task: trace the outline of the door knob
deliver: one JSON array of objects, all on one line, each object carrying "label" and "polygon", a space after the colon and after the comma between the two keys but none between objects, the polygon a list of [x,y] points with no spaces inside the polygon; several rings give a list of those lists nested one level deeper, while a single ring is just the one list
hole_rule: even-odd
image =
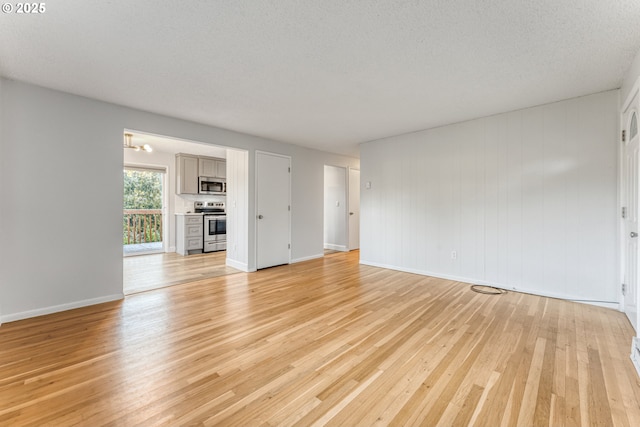
[{"label": "door knob", "polygon": [[354,212],[349,212],[349,214],[350,216],[354,215]]},{"label": "door knob", "polygon": [[263,215],[259,214],[261,215],[258,215],[258,219],[263,219]]},{"label": "door knob", "polygon": [[630,232],[630,237],[634,238],[638,236],[638,233],[634,232]]}]

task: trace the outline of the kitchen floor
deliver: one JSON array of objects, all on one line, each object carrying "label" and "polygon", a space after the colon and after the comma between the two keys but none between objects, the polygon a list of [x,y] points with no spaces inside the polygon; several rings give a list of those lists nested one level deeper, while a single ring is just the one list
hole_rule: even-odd
[{"label": "kitchen floor", "polygon": [[198,280],[238,273],[242,271],[226,266],[226,251],[219,251],[210,253],[182,256],[175,253],[164,253],[123,257],[123,271],[124,291],[126,295]]}]

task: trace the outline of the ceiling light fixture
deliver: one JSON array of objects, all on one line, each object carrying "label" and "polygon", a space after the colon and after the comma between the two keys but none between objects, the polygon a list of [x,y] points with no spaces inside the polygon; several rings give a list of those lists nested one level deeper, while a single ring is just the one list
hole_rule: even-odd
[{"label": "ceiling light fixture", "polygon": [[131,139],[133,135],[130,133],[125,133],[124,136],[124,148],[128,148],[133,149],[136,151],[140,151],[151,152],[153,151],[151,146],[149,144],[145,144],[141,146],[133,145],[132,146]]}]

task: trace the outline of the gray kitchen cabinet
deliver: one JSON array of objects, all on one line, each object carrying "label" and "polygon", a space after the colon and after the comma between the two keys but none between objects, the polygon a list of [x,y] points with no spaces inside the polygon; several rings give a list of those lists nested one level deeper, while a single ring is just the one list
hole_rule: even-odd
[{"label": "gray kitchen cabinet", "polygon": [[221,178],[226,178],[226,160],[219,160],[221,159],[217,160],[216,159],[217,173],[216,177]]},{"label": "gray kitchen cabinet", "polygon": [[217,177],[217,165],[215,159],[212,159],[203,157],[199,157],[199,175],[209,177]]},{"label": "gray kitchen cabinet", "polygon": [[198,157],[184,154],[176,154],[176,194],[198,194],[198,168],[199,166]]},{"label": "gray kitchen cabinet", "polygon": [[203,253],[203,214],[176,214],[176,252],[183,256],[195,253]]},{"label": "gray kitchen cabinet", "polygon": [[222,159],[202,157],[199,157],[199,176],[213,177],[222,178],[226,178],[226,160]]}]

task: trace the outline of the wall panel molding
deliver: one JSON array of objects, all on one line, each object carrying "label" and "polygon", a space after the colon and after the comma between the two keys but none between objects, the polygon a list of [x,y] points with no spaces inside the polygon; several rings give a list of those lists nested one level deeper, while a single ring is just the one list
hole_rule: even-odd
[{"label": "wall panel molding", "polygon": [[618,304],[617,185],[618,163],[617,141],[618,129],[618,91],[611,91],[367,143],[361,146],[362,182],[371,182],[371,189],[363,189],[361,197],[361,263],[478,283],[489,284],[532,293],[569,299]]}]

